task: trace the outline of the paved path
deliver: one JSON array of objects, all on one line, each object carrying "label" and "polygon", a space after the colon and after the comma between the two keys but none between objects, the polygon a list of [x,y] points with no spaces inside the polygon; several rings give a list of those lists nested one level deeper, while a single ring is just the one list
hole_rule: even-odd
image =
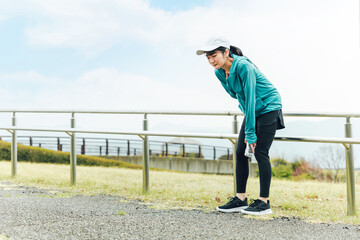
[{"label": "paved path", "polygon": [[[227,214],[215,212],[205,213],[198,210],[155,210],[150,208],[138,201],[128,201],[124,198],[103,195],[93,196],[77,196],[69,198],[56,197],[56,191],[49,191],[0,181],[0,238],[6,236],[12,239],[251,239],[360,239],[360,226],[337,224],[309,224],[297,219],[289,218],[276,219],[268,221],[253,219],[243,218],[241,214]],[[123,216],[118,213],[125,213]]]}]

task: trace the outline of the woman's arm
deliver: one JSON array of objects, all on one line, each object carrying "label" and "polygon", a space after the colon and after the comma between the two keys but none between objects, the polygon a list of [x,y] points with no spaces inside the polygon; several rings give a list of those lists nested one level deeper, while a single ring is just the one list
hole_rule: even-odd
[{"label": "woman's arm", "polygon": [[254,67],[247,64],[242,64],[240,74],[241,79],[243,82],[242,86],[244,86],[245,104],[245,113],[244,111],[246,123],[245,128],[245,139],[250,145],[257,142],[257,137],[255,131],[256,116],[255,112],[256,100],[256,74],[254,70]]}]

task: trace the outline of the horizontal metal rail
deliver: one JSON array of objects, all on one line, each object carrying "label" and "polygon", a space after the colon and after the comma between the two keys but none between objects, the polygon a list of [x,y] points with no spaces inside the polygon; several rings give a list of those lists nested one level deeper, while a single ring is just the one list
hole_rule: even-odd
[{"label": "horizontal metal rail", "polygon": [[[90,114],[121,114],[138,115],[138,114],[142,115],[146,114],[151,115],[197,115],[202,116],[200,115],[215,116],[244,116],[244,114],[239,112],[231,111],[203,112],[181,111],[128,111],[106,110],[108,111],[100,110],[31,110],[11,109],[6,110],[0,110],[0,113],[67,113]],[[284,112],[283,116],[296,117],[335,117],[348,118],[346,117],[355,118],[360,118],[360,113],[331,113],[327,112],[321,113],[304,113],[288,112]]]},{"label": "horizontal metal rail", "polygon": [[[174,137],[204,138],[223,139],[227,139],[232,141],[238,139],[238,134],[230,134],[208,133],[195,133],[173,132],[147,131],[120,131],[98,130],[81,129],[69,128],[68,129],[62,128],[58,129],[46,128],[31,128],[9,127],[0,127],[0,130],[13,131],[29,131],[52,132],[75,133],[107,134],[126,135],[132,135],[139,136],[141,139],[145,136],[151,136]],[[317,137],[295,136],[291,137],[281,136],[277,136],[273,139],[276,141],[314,142],[325,143],[355,144],[360,144],[360,138],[350,138],[328,137]]]}]

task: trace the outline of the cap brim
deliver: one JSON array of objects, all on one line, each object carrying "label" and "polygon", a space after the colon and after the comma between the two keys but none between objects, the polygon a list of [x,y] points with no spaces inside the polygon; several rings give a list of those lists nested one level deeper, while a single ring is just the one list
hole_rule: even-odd
[{"label": "cap brim", "polygon": [[199,55],[201,55],[207,52],[213,51],[214,50],[218,48],[220,46],[207,46],[203,48],[201,49],[203,50],[197,50],[196,54]]},{"label": "cap brim", "polygon": [[196,53],[198,55],[202,55],[206,52],[203,50],[197,50]]},{"label": "cap brim", "polygon": [[204,47],[200,50],[197,50],[196,54],[199,55],[201,55],[207,52],[213,51],[214,50],[220,47],[222,45],[208,45]]}]

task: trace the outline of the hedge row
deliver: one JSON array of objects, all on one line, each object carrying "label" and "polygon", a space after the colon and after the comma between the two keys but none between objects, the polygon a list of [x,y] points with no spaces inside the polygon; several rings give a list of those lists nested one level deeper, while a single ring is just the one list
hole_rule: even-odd
[{"label": "hedge row", "polygon": [[[45,163],[66,164],[70,164],[70,153],[50,150],[37,147],[26,146],[18,144],[18,161],[28,162]],[[133,168],[139,169],[142,167],[136,165],[122,162],[115,160],[92,156],[81,155],[77,155],[77,165],[90,166],[120,167]],[[0,160],[11,160],[11,144],[0,140]]]}]

